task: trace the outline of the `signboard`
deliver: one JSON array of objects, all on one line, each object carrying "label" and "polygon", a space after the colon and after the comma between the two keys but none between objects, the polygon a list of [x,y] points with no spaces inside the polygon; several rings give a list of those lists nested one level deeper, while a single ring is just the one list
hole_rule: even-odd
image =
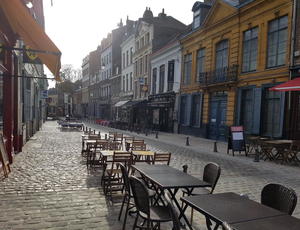
[{"label": "signboard", "polygon": [[47,99],[48,97],[48,90],[42,90],[41,93],[41,99]]},{"label": "signboard", "polygon": [[0,132],[0,161],[2,165],[2,169],[4,173],[4,176],[7,177],[8,177],[8,173],[11,172],[9,162],[8,156],[4,143],[4,139],[2,134]]},{"label": "signboard", "polygon": [[39,64],[41,64],[42,63],[35,52],[28,50],[31,48],[28,46],[25,47],[25,52],[23,52],[23,63]]},{"label": "signboard", "polygon": [[234,157],[234,152],[236,151],[240,151],[238,152],[244,151],[246,155],[246,148],[244,135],[244,131],[243,126],[233,126],[231,127],[230,128],[230,134],[228,138],[228,143],[227,154],[229,154],[229,150],[231,150]]}]

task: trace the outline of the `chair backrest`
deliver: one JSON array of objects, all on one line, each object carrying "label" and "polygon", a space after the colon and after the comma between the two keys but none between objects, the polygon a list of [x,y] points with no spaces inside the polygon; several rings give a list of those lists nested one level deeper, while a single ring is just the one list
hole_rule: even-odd
[{"label": "chair backrest", "polygon": [[102,139],[100,138],[102,137],[97,134],[89,134],[88,139],[91,140],[97,140]]},{"label": "chair backrest", "polygon": [[130,188],[129,177],[128,172],[124,164],[122,163],[118,163],[118,165],[122,172],[122,178],[124,183],[125,191],[130,197],[131,191],[130,193]]},{"label": "chair backrest", "polygon": [[290,148],[293,152],[294,151],[299,152],[300,150],[300,140],[293,140]]},{"label": "chair backrest", "polygon": [[122,163],[129,169],[130,165],[131,166],[133,159],[132,153],[131,152],[123,151],[125,152],[118,151],[116,152],[114,152],[113,157],[113,163]]},{"label": "chair backrest", "polygon": [[116,133],[115,136],[115,140],[119,141],[120,142],[124,141],[123,140],[123,133]]},{"label": "chair backrest", "polygon": [[120,150],[121,148],[121,144],[119,142],[113,141],[109,141],[107,145],[108,146],[107,149],[110,150]]},{"label": "chair backrest", "polygon": [[169,165],[170,164],[171,154],[172,153],[167,152],[163,152],[159,153],[155,152],[154,154],[153,163],[154,164],[160,163]]},{"label": "chair backrest", "polygon": [[128,141],[134,141],[135,138],[130,136],[127,136],[123,138],[125,139],[123,140]]},{"label": "chair backrest", "polygon": [[133,143],[145,143],[144,140],[140,139],[135,139],[134,138]]},{"label": "chair backrest", "polygon": [[149,196],[148,190],[144,183],[139,179],[134,176],[130,176],[129,179],[131,189],[133,197],[134,197],[135,204],[137,211],[142,212],[148,215],[148,216],[150,215]]},{"label": "chair backrest", "polygon": [[108,140],[115,140],[115,137],[117,133],[113,132],[109,132],[108,138],[110,139]]},{"label": "chair backrest", "polygon": [[212,163],[208,163],[204,168],[203,176],[203,180],[211,185],[211,189],[210,193],[214,193],[213,192],[218,181],[221,173],[221,169],[219,165],[211,162]]},{"label": "chair backrest", "polygon": [[179,230],[181,229],[180,224],[179,217],[178,213],[179,213],[175,207],[174,203],[169,192],[167,191],[164,192],[164,197],[167,202],[167,206],[173,223],[173,227],[172,230]]},{"label": "chair backrest", "polygon": [[297,203],[297,196],[294,190],[292,189],[279,184],[274,184],[270,183],[272,184],[268,184],[262,189],[261,196],[261,203],[265,205],[273,208],[283,212],[287,214],[292,215]]},{"label": "chair backrest", "polygon": [[146,144],[145,144],[141,142],[133,142],[132,145],[131,149],[134,150],[146,150]]}]

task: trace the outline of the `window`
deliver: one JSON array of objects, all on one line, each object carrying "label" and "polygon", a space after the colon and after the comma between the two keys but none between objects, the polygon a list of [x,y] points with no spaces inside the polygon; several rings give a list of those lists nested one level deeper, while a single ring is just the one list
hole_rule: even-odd
[{"label": "window", "polygon": [[147,73],[148,69],[148,55],[145,55],[145,73]]},{"label": "window", "polygon": [[281,110],[282,104],[281,100],[283,100],[282,93],[277,91],[269,91],[269,87],[264,90],[263,97],[263,103],[262,107],[263,109],[262,113],[263,117],[262,122],[262,134],[266,136],[277,137],[281,136],[281,121],[282,119],[281,114]]},{"label": "window", "polygon": [[141,44],[141,48],[144,47],[145,43],[144,45],[144,37],[141,38],[140,46]]},{"label": "window", "polygon": [[134,65],[135,69],[135,74],[137,77],[138,73],[138,62],[136,61]]},{"label": "window", "polygon": [[133,62],[133,47],[131,47],[130,50],[130,64],[134,63]]},{"label": "window", "polygon": [[191,79],[191,75],[192,61],[192,54],[188,54],[184,56],[184,84],[190,84]]},{"label": "window", "polygon": [[130,90],[131,91],[132,91],[133,85],[132,86],[133,82],[133,75],[131,71],[130,76],[130,84],[129,82],[130,86],[129,84]]},{"label": "window", "polygon": [[146,39],[145,43],[148,44],[149,44],[150,38],[150,36],[148,32],[145,37]]},{"label": "window", "polygon": [[122,56],[124,57],[122,58],[123,64],[123,70],[125,67],[125,54],[124,52]]},{"label": "window", "polygon": [[129,64],[129,51],[127,49],[126,54],[126,66],[130,65]]},{"label": "window", "polygon": [[140,49],[139,48],[139,41],[137,41],[136,44],[136,50]]},{"label": "window", "polygon": [[143,58],[140,58],[139,61],[140,61],[140,65],[139,74],[142,75],[143,73]]},{"label": "window", "polygon": [[123,77],[123,91],[126,91],[125,84],[125,74]]},{"label": "window", "polygon": [[200,13],[200,9],[199,9],[195,11],[194,14],[193,25],[193,29],[195,29],[199,27],[200,25],[200,15],[201,17]]},{"label": "window", "polygon": [[180,124],[184,125],[185,123],[186,125],[187,115],[186,113],[187,109],[187,96],[181,96],[180,111]]},{"label": "window", "polygon": [[205,70],[205,48],[201,48],[203,49],[199,49],[197,53],[197,67],[196,65],[197,71],[197,80],[199,81],[204,77],[203,74]]},{"label": "window", "polygon": [[243,37],[243,59],[242,72],[247,72],[256,70],[257,64],[258,41],[258,27],[255,27],[244,32]]},{"label": "window", "polygon": [[216,45],[216,69],[222,69],[228,67],[228,40],[224,40],[220,42]]},{"label": "window", "polygon": [[165,65],[161,65],[160,67],[159,74],[159,93],[162,93],[164,90],[165,72]]},{"label": "window", "polygon": [[289,17],[286,16],[270,21],[268,27],[268,44],[267,63],[267,67],[274,67],[282,65],[286,64],[285,63],[287,46],[288,28],[288,18]]},{"label": "window", "polygon": [[191,118],[192,126],[194,126],[199,127],[200,125],[200,119],[201,121],[200,117],[201,113],[200,115],[201,103],[201,95],[197,94],[198,95],[193,95],[192,98],[192,109]]},{"label": "window", "polygon": [[156,94],[156,90],[157,78],[157,68],[153,68],[152,73],[152,94]]},{"label": "window", "polygon": [[128,76],[128,74],[126,74],[126,93],[129,89],[128,82],[129,81]]},{"label": "window", "polygon": [[170,61],[168,63],[168,89],[166,90],[171,91],[173,90],[174,78],[174,64],[175,64],[174,60]]}]

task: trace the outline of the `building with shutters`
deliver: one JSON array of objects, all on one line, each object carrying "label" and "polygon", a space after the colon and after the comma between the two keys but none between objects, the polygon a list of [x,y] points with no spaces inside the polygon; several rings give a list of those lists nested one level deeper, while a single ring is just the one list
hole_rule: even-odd
[{"label": "building with shutters", "polygon": [[189,134],[206,137],[212,139],[221,139],[225,140],[228,133],[228,127],[234,125],[243,125],[246,133],[271,137],[281,137],[285,135],[284,130],[285,126],[284,122],[286,105],[285,100],[285,93],[271,91],[267,90],[276,84],[287,81],[289,77],[291,28],[292,23],[293,1],[289,0],[278,0],[274,1],[260,0],[245,0],[241,1],[227,0],[221,0],[211,1],[207,0],[203,2],[196,2],[192,9],[194,17],[191,31],[181,39],[183,60],[183,66],[181,82],[181,92],[179,117],[180,123],[179,132]]}]

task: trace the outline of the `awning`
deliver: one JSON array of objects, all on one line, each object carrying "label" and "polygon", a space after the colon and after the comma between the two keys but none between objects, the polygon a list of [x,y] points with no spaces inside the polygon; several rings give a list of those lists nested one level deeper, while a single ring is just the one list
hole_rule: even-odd
[{"label": "awning", "polygon": [[299,77],[297,78],[296,78],[292,80],[290,80],[286,82],[273,87],[268,90],[279,91],[300,91],[300,77]]},{"label": "awning", "polygon": [[61,65],[60,60],[61,52],[46,34],[43,29],[34,19],[21,1],[22,0],[0,0],[0,6],[4,13],[14,32],[20,36],[20,37],[30,49],[44,51],[36,53],[41,60],[49,69],[54,75],[56,80],[60,80],[59,72]]},{"label": "awning", "polygon": [[118,107],[119,107],[127,103],[128,101],[129,100],[125,101],[120,101],[118,102],[113,106]]}]

